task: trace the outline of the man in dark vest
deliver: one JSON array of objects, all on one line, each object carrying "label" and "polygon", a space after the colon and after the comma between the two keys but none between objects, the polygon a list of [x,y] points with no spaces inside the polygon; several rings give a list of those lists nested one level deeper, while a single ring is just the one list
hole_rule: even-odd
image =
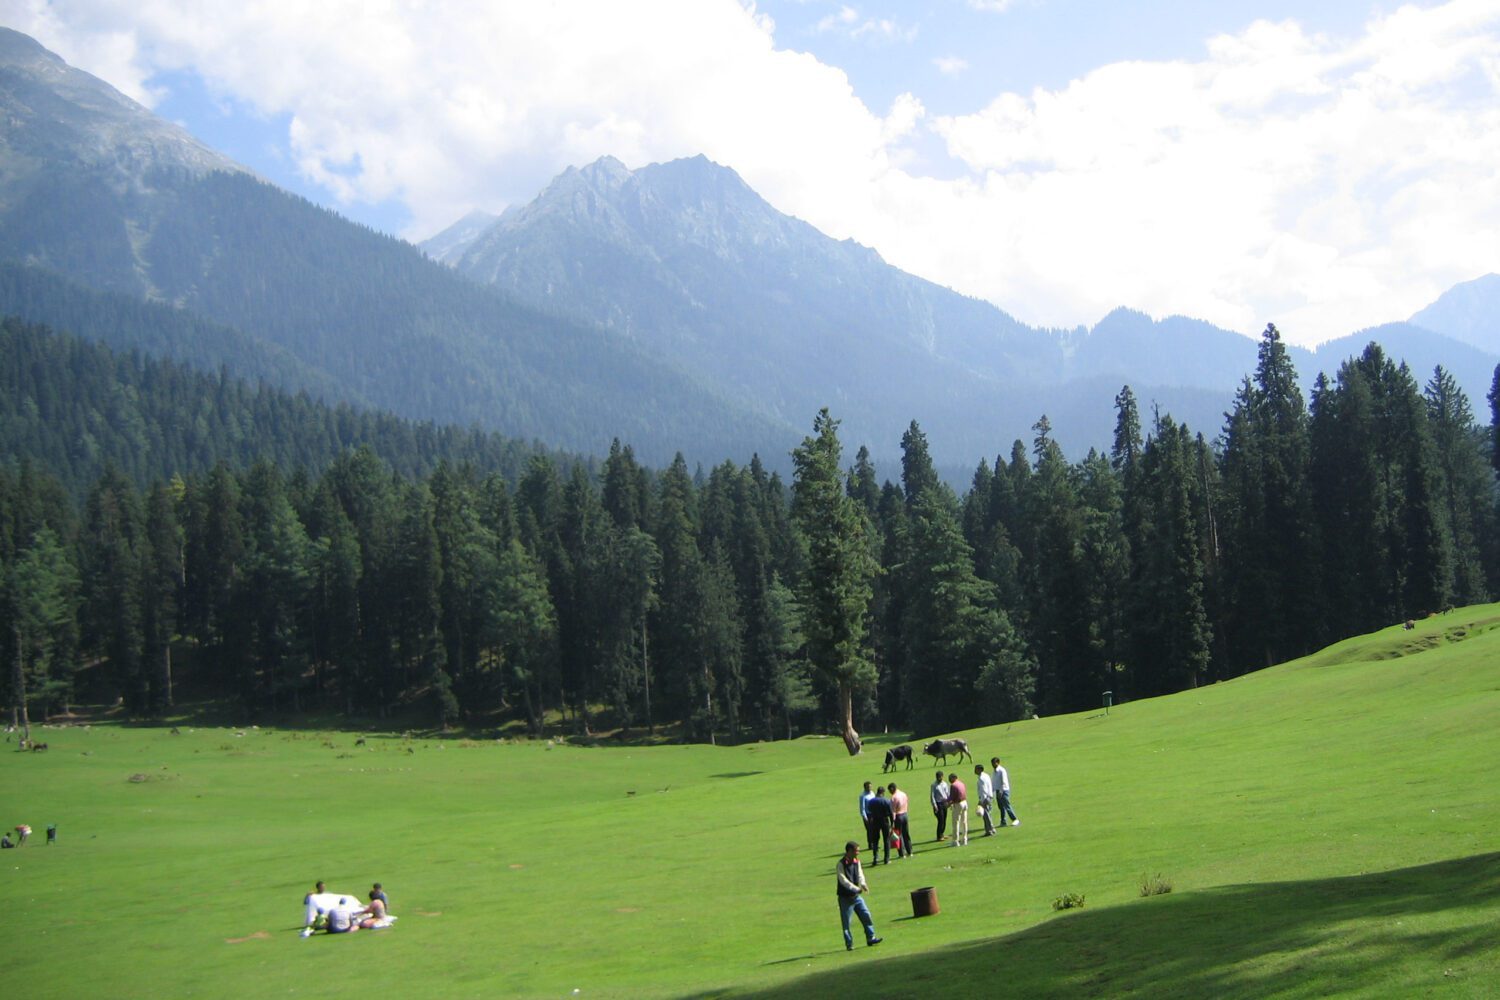
[{"label": "man in dark vest", "polygon": [[853,950],[853,940],[850,930],[850,912],[857,914],[865,932],[868,946],[874,946],[883,940],[876,935],[871,914],[863,898],[868,889],[858,857],[859,846],[853,841],[847,841],[843,857],[836,864],[837,892],[844,940],[847,950]]}]

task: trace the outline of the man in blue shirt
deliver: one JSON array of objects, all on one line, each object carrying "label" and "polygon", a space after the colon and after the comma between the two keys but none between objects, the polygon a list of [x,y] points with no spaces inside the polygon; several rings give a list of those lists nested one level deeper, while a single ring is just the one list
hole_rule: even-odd
[{"label": "man in blue shirt", "polygon": [[867,836],[867,848],[873,852],[875,851],[878,837],[878,830],[873,826],[869,812],[869,804],[875,797],[871,781],[865,781],[858,802],[860,816]]}]

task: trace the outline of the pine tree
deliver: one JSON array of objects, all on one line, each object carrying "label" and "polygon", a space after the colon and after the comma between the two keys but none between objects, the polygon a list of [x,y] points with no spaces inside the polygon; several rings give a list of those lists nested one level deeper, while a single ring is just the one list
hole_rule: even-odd
[{"label": "pine tree", "polygon": [[1500,364],[1497,364],[1492,380],[1492,384],[1487,396],[1491,410],[1490,457],[1493,468],[1500,474]]},{"label": "pine tree", "polygon": [[914,507],[924,493],[937,488],[939,481],[931,459],[927,439],[914,419],[901,439],[902,456],[902,482],[908,507]]},{"label": "pine tree", "polygon": [[79,566],[83,603],[83,640],[87,648],[108,662],[112,676],[132,710],[146,710],[150,706],[149,685],[141,668],[143,638],[140,584],[145,546],[139,499],[133,487],[120,471],[109,466],[89,494],[79,544]]},{"label": "pine tree", "polygon": [[862,445],[856,455],[855,463],[848,475],[847,492],[864,510],[866,518],[873,522],[877,515],[880,498],[880,487],[877,480],[876,470],[867,446]]},{"label": "pine tree", "polygon": [[935,733],[984,723],[1010,721],[1030,715],[1034,667],[1003,611],[997,608],[993,588],[974,574],[971,552],[953,513],[954,504],[943,487],[924,490],[913,512],[913,545],[908,577],[912,585],[902,629],[910,658],[903,672],[912,727],[919,732]]},{"label": "pine tree", "polygon": [[1468,398],[1450,373],[1438,365],[1425,390],[1428,420],[1432,430],[1442,506],[1450,533],[1454,560],[1454,600],[1465,605],[1488,601],[1484,546],[1494,535],[1495,524],[1492,497],[1492,474],[1483,457],[1484,435],[1475,424]]},{"label": "pine tree", "polygon": [[241,504],[246,546],[233,602],[237,613],[245,622],[243,633],[249,644],[239,662],[244,670],[241,692],[248,704],[262,702],[273,710],[281,706],[283,694],[289,697],[291,711],[300,711],[300,685],[307,659],[301,623],[306,620],[306,605],[308,600],[310,547],[306,534],[287,497],[279,471],[267,462],[257,463],[245,476]]},{"label": "pine tree", "polygon": [[1308,478],[1311,449],[1307,413],[1290,358],[1275,326],[1268,325],[1261,341],[1256,374],[1242,383],[1226,425],[1221,465],[1228,502],[1227,545],[1236,555],[1227,567],[1227,622],[1231,656],[1238,668],[1269,665],[1309,651],[1316,640],[1319,596],[1317,544]]},{"label": "pine tree", "polygon": [[1139,458],[1142,445],[1142,434],[1138,404],[1130,386],[1125,384],[1115,398],[1117,418],[1111,450],[1111,463],[1116,472],[1128,477]]},{"label": "pine tree", "polygon": [[1205,606],[1200,531],[1193,505],[1192,439],[1186,428],[1176,424],[1169,416],[1160,415],[1142,451],[1139,487],[1142,513],[1138,536],[1131,543],[1133,565],[1130,610],[1131,675],[1138,694],[1152,696],[1196,686],[1209,666],[1211,629]]},{"label": "pine tree", "polygon": [[496,640],[501,651],[507,688],[518,693],[531,735],[538,736],[542,734],[545,691],[553,684],[548,677],[556,661],[556,619],[543,568],[517,539],[512,539],[501,554],[496,599],[497,603]]},{"label": "pine tree", "polygon": [[844,491],[836,422],[825,408],[815,418],[813,432],[794,452],[794,515],[806,547],[806,573],[802,585],[803,631],[811,664],[836,687],[842,735],[850,756],[858,753],[862,745],[853,723],[853,698],[856,688],[868,688],[876,679],[865,630],[876,566],[871,557],[867,523],[860,508]]},{"label": "pine tree", "polygon": [[65,702],[71,689],[72,659],[71,633],[78,600],[78,576],[69,556],[52,529],[43,527],[0,568],[0,589],[13,643],[10,671],[10,697],[13,725],[20,730],[23,745],[31,741],[29,703],[35,698],[45,705]]},{"label": "pine tree", "polygon": [[147,555],[142,561],[142,578],[139,586],[142,600],[143,670],[149,685],[148,709],[158,715],[174,705],[172,669],[172,641],[177,631],[178,595],[183,583],[184,561],[184,539],[176,516],[181,486],[180,479],[175,486],[157,483],[147,495],[144,527]]},{"label": "pine tree", "polygon": [[646,524],[649,490],[647,474],[637,463],[632,448],[627,445],[622,447],[617,437],[612,442],[603,470],[603,506],[618,527],[642,527]]}]

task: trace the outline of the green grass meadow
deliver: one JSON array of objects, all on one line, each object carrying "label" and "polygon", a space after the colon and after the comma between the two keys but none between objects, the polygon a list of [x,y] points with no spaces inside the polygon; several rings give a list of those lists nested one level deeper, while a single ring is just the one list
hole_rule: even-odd
[{"label": "green grass meadow", "polygon": [[[895,737],[872,737],[862,757],[848,758],[838,738],[728,747],[597,747],[286,730],[98,725],[38,729],[48,753],[0,752],[0,824],[33,826],[29,845],[0,855],[0,984],[12,998],[325,996],[365,989],[412,997],[857,996],[967,995],[1109,997],[1497,996],[1500,982],[1500,606],[1491,604],[1349,640],[1303,660],[1172,697],[964,733],[980,760],[999,755],[1010,769],[1021,826],[986,839],[975,815],[967,849],[935,844],[925,800],[931,765],[893,776],[913,796],[917,857],[867,870],[881,946],[843,950],[831,869],[845,839],[863,840],[855,800]],[[316,878],[353,895],[383,881],[400,920],[392,930],[300,939],[301,899]],[[908,893],[935,886],[942,913],[914,920]],[[1172,893],[1141,898],[1141,877],[1161,874]],[[1084,908],[1054,912],[1052,900],[1069,891],[1086,896]],[[59,825],[59,844],[43,845],[47,824]]]}]

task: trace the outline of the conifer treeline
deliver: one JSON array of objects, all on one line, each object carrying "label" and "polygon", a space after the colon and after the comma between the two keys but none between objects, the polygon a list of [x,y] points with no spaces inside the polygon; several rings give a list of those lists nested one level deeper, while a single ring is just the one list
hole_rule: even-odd
[{"label": "conifer treeline", "polygon": [[539,732],[545,712],[560,710],[576,728],[678,724],[688,740],[776,738],[815,729],[882,728],[935,732],[1098,705],[1104,690],[1119,700],[1176,691],[1296,656],[1340,637],[1491,595],[1500,581],[1492,427],[1482,429],[1450,376],[1439,368],[1424,389],[1374,344],[1303,398],[1278,333],[1270,327],[1216,443],[1159,413],[1144,421],[1129,387],[1117,396],[1117,428],[1110,451],[1067,462],[1042,417],[1031,442],[978,469],[962,498],[939,480],[915,422],[903,438],[900,475],[884,481],[864,449],[845,467],[834,420],[825,410],[799,450],[790,487],[755,460],[693,476],[681,459],[660,473],[643,468],[618,441],[598,472],[537,453],[517,476],[444,461],[424,475],[399,474],[368,449],[346,451],[316,476],[263,460],[237,471],[226,463],[139,489],[115,467],[95,479],[77,511],[58,480],[27,462],[0,473],[0,612],[9,701],[47,710],[68,702],[79,663],[97,664],[138,713],[161,713],[173,702],[172,650],[191,650],[197,670],[262,718],[314,708],[378,715],[419,706],[434,722],[489,721],[509,711]]}]

